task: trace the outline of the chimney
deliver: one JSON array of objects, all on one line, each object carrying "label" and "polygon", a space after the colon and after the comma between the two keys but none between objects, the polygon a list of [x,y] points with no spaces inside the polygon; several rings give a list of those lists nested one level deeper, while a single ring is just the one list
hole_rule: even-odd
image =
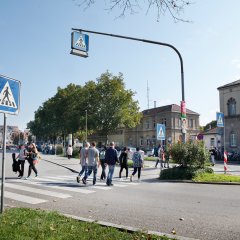
[{"label": "chimney", "polygon": [[154,108],[156,108],[156,101],[154,101]]}]

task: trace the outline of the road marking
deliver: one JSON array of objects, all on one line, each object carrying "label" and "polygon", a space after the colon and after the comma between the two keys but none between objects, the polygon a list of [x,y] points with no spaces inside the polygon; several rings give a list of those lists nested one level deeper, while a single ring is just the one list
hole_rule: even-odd
[{"label": "road marking", "polygon": [[6,191],[4,191],[4,197],[17,201],[18,201],[31,204],[38,204],[43,203],[48,201],[43,199],[31,197],[19,194],[13,193]]},{"label": "road marking", "polygon": [[63,199],[72,197],[71,195],[67,194],[60,193],[46,190],[34,188],[24,186],[19,184],[5,183],[5,187],[8,188],[20,190],[30,192],[37,193],[43,195],[51,196],[52,197],[63,198]]},{"label": "road marking", "polygon": [[[79,187],[79,185],[75,184],[73,185],[72,183],[72,186],[73,187],[69,187],[58,185],[60,186],[54,185],[46,185],[46,183],[39,182],[35,181],[25,180],[17,180],[25,184],[29,184],[41,186],[49,188],[62,190],[74,192],[86,194],[94,193],[96,191],[86,189],[83,187]],[[45,180],[48,182],[50,181]],[[58,183],[57,181],[56,184]],[[71,186],[70,184],[67,185],[69,185]]]}]

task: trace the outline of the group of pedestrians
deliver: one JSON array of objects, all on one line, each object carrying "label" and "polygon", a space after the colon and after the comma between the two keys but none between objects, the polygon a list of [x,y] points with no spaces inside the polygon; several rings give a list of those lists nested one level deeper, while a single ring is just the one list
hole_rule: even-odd
[{"label": "group of pedestrians", "polygon": [[[101,166],[102,170],[100,180],[105,181],[107,186],[113,186],[112,180],[113,178],[115,167],[117,162],[121,163],[120,164],[119,178],[121,179],[123,169],[127,170],[126,171],[126,180],[128,177],[128,150],[125,146],[118,159],[118,153],[115,147],[114,142],[111,142],[108,148],[105,147],[99,151],[96,147],[96,143],[92,141],[91,145],[87,142],[84,147],[80,151],[80,158],[81,170],[76,178],[78,183],[83,182],[81,183],[86,184],[89,176],[93,173],[93,185],[97,184],[96,183],[97,170]],[[134,170],[131,175],[130,180],[131,181],[133,180],[133,176],[138,172],[138,178],[140,181],[141,173],[141,169],[143,166],[143,157],[140,153],[140,149],[138,147],[137,150],[133,155],[133,166]],[[108,166],[108,172],[106,175],[106,169]]]},{"label": "group of pedestrians", "polygon": [[18,169],[19,173],[19,178],[23,178],[24,176],[24,169],[25,161],[27,160],[29,164],[28,170],[28,174],[26,178],[24,179],[29,179],[33,170],[34,173],[36,178],[38,176],[38,172],[36,168],[36,164],[38,163],[39,159],[39,154],[36,146],[35,143],[31,143],[27,148],[22,144],[20,147],[20,150],[18,155],[16,156],[14,152],[13,157],[14,158],[19,161],[17,162],[19,167]]},{"label": "group of pedestrians", "polygon": [[155,163],[155,168],[157,168],[158,164],[159,163],[160,163],[160,167],[161,169],[164,168],[169,168],[169,156],[167,152],[162,145],[157,145],[159,146],[155,149],[154,154],[156,158],[157,156],[156,165]]}]

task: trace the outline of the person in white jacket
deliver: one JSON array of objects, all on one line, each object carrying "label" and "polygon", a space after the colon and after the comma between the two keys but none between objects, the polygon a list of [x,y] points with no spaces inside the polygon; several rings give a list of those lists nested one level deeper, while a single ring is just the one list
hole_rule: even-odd
[{"label": "person in white jacket", "polygon": [[67,152],[67,156],[69,160],[72,156],[73,150],[72,145],[68,145]]}]

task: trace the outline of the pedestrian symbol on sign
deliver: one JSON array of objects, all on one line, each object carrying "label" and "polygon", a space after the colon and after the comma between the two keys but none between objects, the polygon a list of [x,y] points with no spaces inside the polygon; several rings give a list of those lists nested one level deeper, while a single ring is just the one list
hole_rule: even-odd
[{"label": "pedestrian symbol on sign", "polygon": [[82,48],[86,48],[86,45],[82,36],[81,34],[75,45]]},{"label": "pedestrian symbol on sign", "polygon": [[157,124],[157,140],[165,140],[165,130],[166,132],[165,125],[164,124]]},{"label": "pedestrian symbol on sign", "polygon": [[16,103],[14,98],[10,87],[8,81],[7,81],[0,94],[0,105],[14,108],[17,108]]},{"label": "pedestrian symbol on sign", "polygon": [[217,127],[224,127],[224,114],[222,112],[218,112],[216,113]]}]

